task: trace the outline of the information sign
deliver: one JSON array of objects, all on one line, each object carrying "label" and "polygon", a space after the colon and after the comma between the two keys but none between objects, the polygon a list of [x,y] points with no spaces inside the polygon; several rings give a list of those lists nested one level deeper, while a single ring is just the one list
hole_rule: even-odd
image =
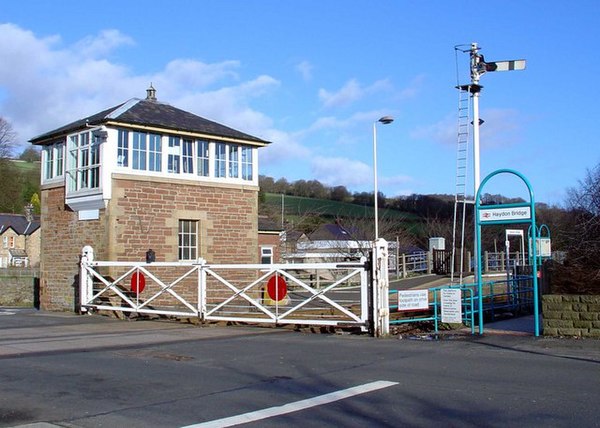
[{"label": "information sign", "polygon": [[441,321],[444,323],[462,323],[462,314],[461,291],[460,289],[455,289],[447,288],[445,289],[441,289]]},{"label": "information sign", "polygon": [[423,290],[410,290],[398,291],[398,311],[421,310],[427,310],[429,307],[429,293],[427,289]]}]

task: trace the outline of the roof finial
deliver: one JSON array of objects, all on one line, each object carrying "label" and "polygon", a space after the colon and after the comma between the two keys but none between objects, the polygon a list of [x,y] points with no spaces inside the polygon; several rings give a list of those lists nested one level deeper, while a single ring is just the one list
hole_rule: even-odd
[{"label": "roof finial", "polygon": [[152,82],[147,90],[147,95],[146,100],[155,101],[157,100],[156,95],[156,89],[152,86]]}]

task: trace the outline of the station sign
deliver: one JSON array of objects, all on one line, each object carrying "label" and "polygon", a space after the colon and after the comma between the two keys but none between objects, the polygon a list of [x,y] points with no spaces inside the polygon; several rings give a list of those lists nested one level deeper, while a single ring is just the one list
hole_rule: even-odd
[{"label": "station sign", "polygon": [[479,208],[479,219],[480,223],[502,221],[524,221],[531,220],[531,208],[528,206],[521,207],[509,207],[487,208]]}]

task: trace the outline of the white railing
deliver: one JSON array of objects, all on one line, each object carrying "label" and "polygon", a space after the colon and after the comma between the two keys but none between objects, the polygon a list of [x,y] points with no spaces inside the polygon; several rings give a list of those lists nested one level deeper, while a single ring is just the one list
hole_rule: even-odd
[{"label": "white railing", "polygon": [[410,274],[423,274],[431,272],[431,257],[429,252],[417,252],[415,253],[407,254],[403,253],[396,256],[390,256],[389,268],[390,272],[393,272],[397,278],[401,277],[405,278]]},{"label": "white railing", "polygon": [[86,247],[82,252],[80,278],[80,303],[82,311],[101,310],[183,317],[197,317],[203,321],[226,321],[254,323],[357,326],[364,330],[368,329],[368,274],[364,257],[360,262],[288,264],[210,264],[205,261],[166,263],[95,261],[92,247]]}]

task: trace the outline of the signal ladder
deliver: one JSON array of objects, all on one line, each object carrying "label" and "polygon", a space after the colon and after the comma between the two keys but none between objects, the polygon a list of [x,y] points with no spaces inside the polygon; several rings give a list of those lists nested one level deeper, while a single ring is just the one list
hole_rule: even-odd
[{"label": "signal ladder", "polygon": [[[472,204],[475,202],[467,198],[467,185],[470,184],[468,178],[468,170],[471,164],[470,163],[469,149],[472,123],[471,104],[471,98],[473,93],[479,89],[478,85],[461,85],[456,87],[459,91],[458,106],[457,143],[456,176],[456,190],[454,208],[451,267],[451,282],[462,283],[463,277],[465,230],[467,204]],[[459,278],[455,282],[455,274],[457,243],[458,239],[460,242],[460,251]],[[458,230],[459,224],[460,220],[460,231]]]}]

